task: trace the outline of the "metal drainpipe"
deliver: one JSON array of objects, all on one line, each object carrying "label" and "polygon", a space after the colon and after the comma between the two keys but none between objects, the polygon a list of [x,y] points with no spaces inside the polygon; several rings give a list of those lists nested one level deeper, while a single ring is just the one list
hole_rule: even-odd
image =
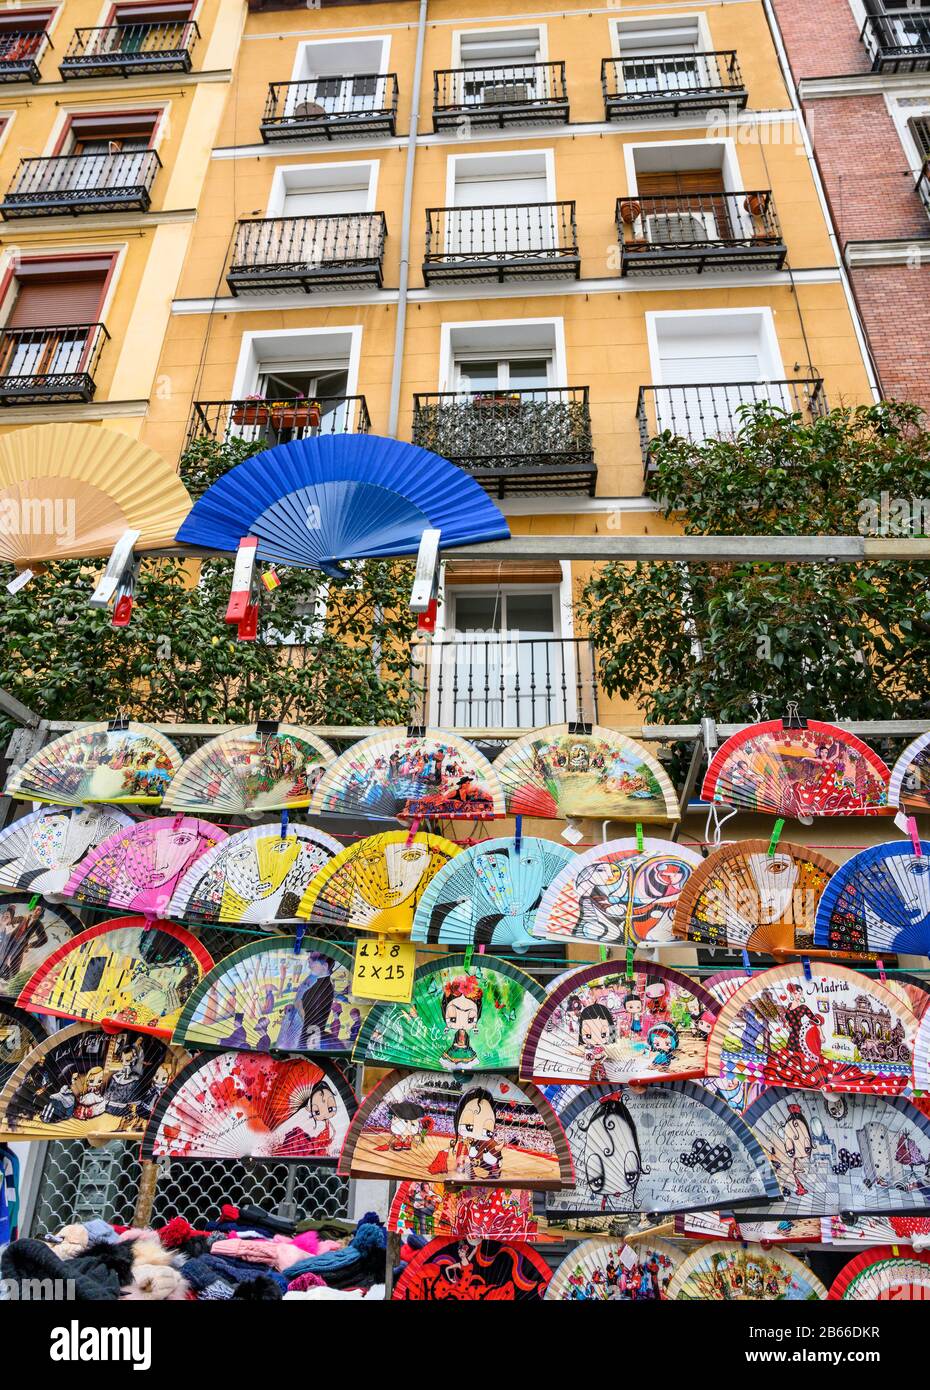
[{"label": "metal drainpipe", "polygon": [[409,265],[413,183],[420,108],[423,60],[427,16],[428,0],[420,0],[417,26],[417,37],[403,196],[398,297],[388,425],[387,434],[396,438],[398,424],[410,271]]}]

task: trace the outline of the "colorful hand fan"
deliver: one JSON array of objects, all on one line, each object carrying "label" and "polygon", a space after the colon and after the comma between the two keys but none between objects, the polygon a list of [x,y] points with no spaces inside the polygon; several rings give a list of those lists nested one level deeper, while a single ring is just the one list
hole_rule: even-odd
[{"label": "colorful hand fan", "polygon": [[166,810],[238,813],[308,807],[314,789],[324,769],[335,761],[335,754],[327,744],[307,730],[290,724],[260,723],[231,729],[201,745],[180,767],[163,801]]},{"label": "colorful hand fan", "polygon": [[11,776],[5,789],[6,794],[15,798],[68,806],[99,802],[154,805],[159,803],[182,761],[180,752],[152,726],[133,722],[114,721],[87,725],[72,730],[46,745]]},{"label": "colorful hand fan", "polygon": [[821,1220],[822,1238],[825,1243],[839,1245],[851,1243],[870,1246],[886,1244],[899,1244],[925,1247],[930,1240],[930,1216],[907,1215],[903,1216],[855,1216],[848,1214],[844,1216],[835,1215]]},{"label": "colorful hand fan", "polygon": [[848,1263],[839,1273],[830,1288],[828,1298],[835,1301],[930,1301],[930,1255],[913,1251],[901,1254],[896,1246],[891,1245],[864,1251]]},{"label": "colorful hand fan", "polygon": [[618,731],[596,725],[580,733],[567,723],[535,730],[513,742],[493,764],[503,788],[509,813],[548,818],[586,817],[637,822],[677,821],[680,815],[677,797],[667,773],[652,753]]},{"label": "colorful hand fan", "polygon": [[25,986],[18,1001],[19,1007],[38,1013],[130,1029],[170,1038],[187,997],[213,965],[212,957],[189,932],[162,920],[148,924],[144,917],[123,917],[95,925],[67,941],[45,960]]},{"label": "colorful hand fan", "polygon": [[823,894],[816,915],[814,939],[818,946],[854,952],[888,952],[927,955],[930,951],[930,842],[921,842],[921,855],[916,855],[909,838],[894,842],[870,846],[854,855],[838,868]]},{"label": "colorful hand fan", "polygon": [[827,1298],[826,1288],[806,1265],[786,1251],[765,1250],[761,1245],[734,1247],[714,1242],[701,1247],[683,1261],[670,1283],[667,1296],[670,1300],[731,1301],[821,1301]]},{"label": "colorful hand fan", "polygon": [[312,802],[313,811],[377,819],[414,818],[484,819],[504,816],[504,800],[495,770],[480,751],[458,735],[430,727],[421,734],[410,735],[404,727],[382,731],[353,745],[324,773],[315,790]]},{"label": "colorful hand fan", "polygon": [[685,1257],[679,1248],[665,1240],[644,1238],[633,1243],[607,1238],[594,1238],[575,1245],[554,1272],[545,1295],[547,1301],[654,1301],[666,1299],[668,1286],[675,1271]]},{"label": "colorful hand fan", "polygon": [[837,865],[812,849],[780,840],[771,854],[768,840],[753,839],[724,844],[712,851],[692,874],[677,900],[673,927],[675,936],[708,946],[750,950],[773,954],[803,950],[807,955],[813,943],[814,920],[820,898]]},{"label": "colorful hand fan", "polygon": [[28,1054],[42,1042],[46,1037],[39,1024],[28,1015],[10,1004],[0,1001],[0,1089],[4,1086],[9,1078]]},{"label": "colorful hand fan", "polygon": [[42,1140],[103,1138],[138,1139],[163,1091],[187,1059],[186,1054],[157,1038],[136,1033],[107,1032],[98,1026],[77,1022],[48,1037],[25,1057],[0,1094],[0,1131],[15,1139]]},{"label": "colorful hand fan", "polygon": [[631,945],[672,943],[672,923],[679,894],[693,872],[704,862],[697,852],[672,841],[645,838],[640,849],[636,838],[609,841],[574,857],[545,892],[531,929],[533,937],[550,942],[580,941]]},{"label": "colorful hand fan", "polygon": [[530,1245],[518,1242],[478,1241],[437,1238],[418,1251],[406,1266],[393,1290],[392,1299],[399,1301],[534,1301],[543,1299],[550,1277],[550,1270],[544,1259]]},{"label": "colorful hand fan", "polygon": [[[930,1091],[930,1009],[923,1012],[916,1025],[916,1034],[913,1046],[913,1086],[918,1092],[925,1093]],[[927,1111],[930,1107],[926,1104],[927,1099],[925,1094],[917,1102],[921,1109]]]},{"label": "colorful hand fan", "polygon": [[834,725],[813,720],[803,721],[800,727],[777,720],[751,725],[726,740],[715,753],[705,776],[702,791],[703,800],[784,817],[809,818],[816,816],[890,814],[894,808],[888,804],[889,770],[881,759],[858,738]]},{"label": "colorful hand fan", "polygon": [[835,1213],[924,1214],[930,1188],[930,1122],[903,1098],[873,1095],[833,1095],[771,1087],[750,1108],[743,1117],[771,1161],[781,1187],[782,1198],[759,1214],[762,1219],[828,1216]]},{"label": "colorful hand fan", "polygon": [[606,1084],[559,1088],[552,1100],[568,1141],[576,1173],[574,1188],[546,1194],[546,1212],[567,1214],[672,1213],[683,1210],[731,1208],[777,1197],[780,1189],[770,1165],[746,1123],[708,1091],[693,1081],[677,1081],[634,1089]]},{"label": "colorful hand fan", "polygon": [[566,1138],[548,1102],[534,1086],[493,1075],[392,1071],[366,1096],[352,1122],[339,1163],[339,1174],[361,1178],[376,1177],[532,1188],[548,1188],[571,1184],[574,1175]]},{"label": "colorful hand fan", "polygon": [[115,808],[97,807],[65,809],[46,807],[18,819],[0,833],[0,889],[25,889],[48,897],[61,893],[75,866],[85,853],[119,829],[132,824],[131,816]]},{"label": "colorful hand fan", "polygon": [[29,978],[48,956],[82,930],[82,925],[78,917],[66,908],[57,905],[53,907],[26,897],[4,898],[0,899],[0,998],[17,999],[21,990]]},{"label": "colorful hand fan", "polygon": [[298,917],[310,919],[315,925],[364,930],[384,934],[409,935],[416,909],[428,885],[441,868],[459,851],[456,844],[439,836],[422,833],[412,835],[400,830],[366,837],[348,846],[326,864],[310,882],[298,907]]},{"label": "colorful hand fan", "polygon": [[725,1080],[759,1080],[768,1085],[839,1092],[900,1093],[909,1082],[917,1020],[907,1005],[878,982],[837,964],[816,962],[806,970],[801,963],[784,965],[756,974],[723,1005],[712,1030],[708,1046],[707,1075]]},{"label": "colorful hand fan", "polygon": [[195,1049],[306,1053],[350,1053],[369,1008],[369,1003],[353,999],[349,993],[353,964],[351,955],[343,949],[315,938],[304,938],[298,951],[294,937],[253,941],[220,960],[190,995],[175,1029],[174,1041]]},{"label": "colorful hand fan", "polygon": [[820,1243],[822,1238],[822,1225],[820,1217],[793,1221],[786,1219],[778,1221],[742,1220],[719,1213],[705,1212],[684,1214],[675,1217],[675,1234],[689,1239],[757,1242],[764,1245],[784,1243]]},{"label": "colorful hand fan", "polygon": [[906,747],[895,763],[890,776],[888,799],[891,806],[903,810],[907,815],[930,812],[930,730],[920,735]]},{"label": "colorful hand fan", "polygon": [[179,1160],[257,1158],[335,1164],[357,1101],[354,1092],[339,1067],[327,1059],[292,1058],[287,1060],[230,1051],[196,1058],[186,1065],[162,1096],[146,1130],[142,1146],[142,1158]]},{"label": "colorful hand fan", "polygon": [[359,1064],[403,1066],[437,1071],[516,1070],[528,1026],[546,993],[531,977],[508,962],[489,955],[474,956],[466,970],[463,955],[439,957],[415,969],[411,1003],[403,1005],[387,1003],[373,1005],[355,1043],[353,1058]]},{"label": "colorful hand fan", "polygon": [[294,920],[302,897],[313,876],[344,847],[335,839],[316,828],[293,824],[283,836],[280,825],[261,825],[233,834],[194,862],[175,888],[168,911],[171,916],[190,921],[252,923],[261,925]]},{"label": "colorful hand fan", "polygon": [[707,1038],[718,1010],[717,1002],[703,987],[679,971],[635,961],[630,975],[621,964],[607,961],[572,970],[551,985],[528,1030],[520,1063],[520,1076],[540,1083],[642,1082],[704,1075]]},{"label": "colorful hand fan", "polygon": [[413,921],[412,940],[459,946],[475,945],[508,948],[523,953],[534,943],[529,931],[544,891],[575,856],[573,851],[555,841],[528,837],[518,843],[513,837],[487,840],[461,850],[454,860],[439,870],[421,898]]},{"label": "colorful hand fan", "polygon": [[474,1241],[484,1239],[536,1241],[539,1235],[538,1222],[533,1211],[532,1193],[525,1189],[494,1187],[453,1187],[443,1183],[403,1182],[398,1185],[389,1213],[388,1230],[405,1236],[411,1234],[432,1238],[442,1236]]},{"label": "colorful hand fan", "polygon": [[86,905],[133,911],[148,916],[163,916],[167,911],[175,888],[194,861],[227,838],[226,832],[207,821],[178,815],[138,822],[128,829],[117,832],[91,851],[78,866],[63,890],[65,897]]},{"label": "colorful hand fan", "polygon": [[138,552],[171,543],[192,502],[173,465],[132,436],[94,424],[48,423],[7,433],[0,439],[0,508],[4,517],[0,557],[22,568],[46,561],[107,555],[127,529],[141,532],[134,547]]}]

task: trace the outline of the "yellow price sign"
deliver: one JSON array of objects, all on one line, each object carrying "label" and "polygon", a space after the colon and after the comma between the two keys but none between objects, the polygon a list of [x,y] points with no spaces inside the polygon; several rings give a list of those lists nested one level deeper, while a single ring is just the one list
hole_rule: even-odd
[{"label": "yellow price sign", "polygon": [[412,997],[414,972],[416,963],[416,945],[410,941],[402,941],[385,937],[359,939],[355,953],[351,992],[355,997],[399,1003],[409,1003]]}]

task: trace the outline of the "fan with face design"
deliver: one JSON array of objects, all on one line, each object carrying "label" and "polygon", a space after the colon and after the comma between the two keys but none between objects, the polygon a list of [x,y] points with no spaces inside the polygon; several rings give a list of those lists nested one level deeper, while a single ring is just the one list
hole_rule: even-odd
[{"label": "fan with face design", "polygon": [[237,832],[192,863],[172,895],[168,914],[183,920],[267,925],[296,919],[298,905],[313,877],[343,849],[341,844],[323,831],[304,825],[292,825],[283,834],[280,825],[260,826]]},{"label": "fan with face design", "polygon": [[194,862],[227,837],[225,831],[206,821],[179,815],[142,821],[126,829],[118,831],[88,853],[75,870],[62,892],[64,897],[86,906],[103,907],[138,912],[146,916],[165,916],[173,893],[183,876]]},{"label": "fan with face design", "polygon": [[425,833],[410,834],[400,831],[365,837],[349,845],[322,867],[307,886],[297,911],[298,917],[310,920],[316,926],[348,928],[385,934],[410,935],[415,912],[427,888],[440,869],[458,853],[458,844],[439,836]]}]

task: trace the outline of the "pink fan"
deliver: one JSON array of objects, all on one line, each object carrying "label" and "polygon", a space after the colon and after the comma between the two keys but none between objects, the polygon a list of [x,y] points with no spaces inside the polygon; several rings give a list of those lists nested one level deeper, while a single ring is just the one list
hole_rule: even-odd
[{"label": "pink fan", "polygon": [[77,867],[63,890],[63,896],[85,905],[127,910],[149,916],[161,916],[165,914],[176,886],[191,865],[202,855],[227,838],[226,832],[209,822],[188,816],[177,815],[138,822],[113,834],[89,852]]}]

